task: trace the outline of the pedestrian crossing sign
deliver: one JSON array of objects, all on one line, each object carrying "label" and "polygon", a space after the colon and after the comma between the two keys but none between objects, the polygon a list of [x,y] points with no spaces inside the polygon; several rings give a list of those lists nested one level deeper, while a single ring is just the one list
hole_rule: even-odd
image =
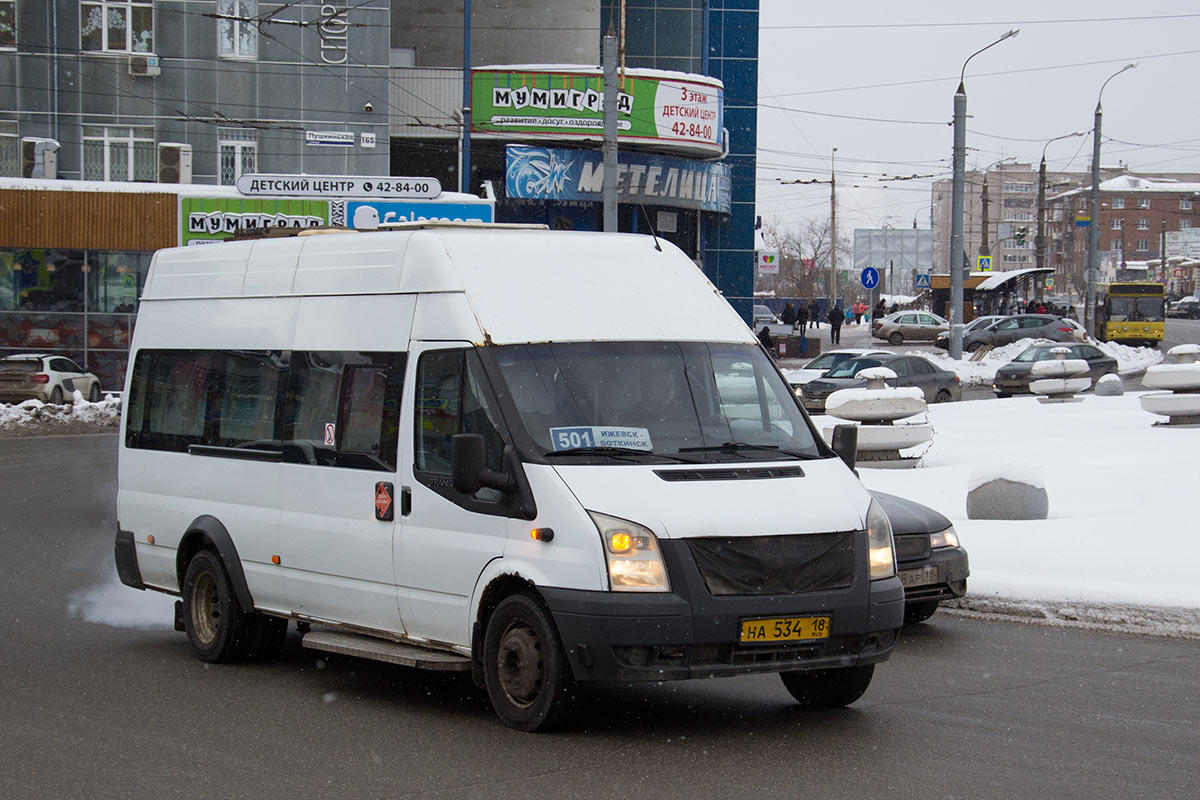
[{"label": "pedestrian crossing sign", "polygon": [[926,289],[931,288],[930,274],[926,273],[919,273],[914,275],[915,281],[915,289]]},{"label": "pedestrian crossing sign", "polygon": [[988,272],[992,271],[992,256],[977,256],[977,271],[984,272]]}]

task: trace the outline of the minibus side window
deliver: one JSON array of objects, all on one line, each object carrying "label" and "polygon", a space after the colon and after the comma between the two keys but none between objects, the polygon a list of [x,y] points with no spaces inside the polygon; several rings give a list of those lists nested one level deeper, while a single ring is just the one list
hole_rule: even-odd
[{"label": "minibus side window", "polygon": [[398,423],[406,354],[345,351],[297,351],[292,354],[292,365],[283,417],[284,462],[374,470],[395,471],[398,442]]},{"label": "minibus side window", "polygon": [[[476,357],[469,358],[464,350],[447,350],[427,353],[421,357],[417,372],[418,390],[415,419],[415,470],[442,476],[451,475],[451,437],[458,433],[480,433],[485,440],[487,452],[487,469],[501,472],[505,442],[502,425]],[[478,491],[473,499],[486,502],[496,502],[502,498],[501,492],[485,487]]]},{"label": "minibus side window", "polygon": [[280,446],[277,430],[279,392],[286,376],[287,362],[282,352],[274,351],[142,350],[136,356],[130,393],[126,445],[133,448],[186,452],[191,445],[233,448],[276,449]]}]

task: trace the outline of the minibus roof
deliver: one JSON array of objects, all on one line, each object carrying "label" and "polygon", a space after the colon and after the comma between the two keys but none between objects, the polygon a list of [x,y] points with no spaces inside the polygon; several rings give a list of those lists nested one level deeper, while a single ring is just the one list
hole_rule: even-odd
[{"label": "minibus roof", "polygon": [[[626,340],[729,341],[756,343],[756,337],[694,263],[672,243],[647,235],[541,230],[527,226],[441,225],[413,229],[259,239],[163,250],[156,254],[143,294],[143,302],[207,299],[229,301],[240,298],[409,294],[442,296],[435,300],[420,300],[413,337],[423,339],[422,330],[437,329],[437,338],[461,338],[483,344],[553,341]],[[436,325],[421,327],[422,309],[440,315]]]}]

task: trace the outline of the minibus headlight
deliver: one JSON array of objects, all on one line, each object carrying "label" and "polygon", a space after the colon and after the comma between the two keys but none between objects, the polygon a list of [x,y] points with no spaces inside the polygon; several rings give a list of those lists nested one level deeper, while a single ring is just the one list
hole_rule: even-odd
[{"label": "minibus headlight", "polygon": [[931,548],[953,547],[959,547],[959,540],[955,528],[952,526],[942,531],[930,534],[930,544]]},{"label": "minibus headlight", "polygon": [[669,592],[669,583],[656,536],[648,529],[630,521],[594,512],[588,512],[602,537],[612,591],[655,592]]},{"label": "minibus headlight", "polygon": [[892,531],[888,517],[876,501],[872,499],[867,514],[867,529],[870,576],[872,580],[890,577],[895,574],[895,566]]}]

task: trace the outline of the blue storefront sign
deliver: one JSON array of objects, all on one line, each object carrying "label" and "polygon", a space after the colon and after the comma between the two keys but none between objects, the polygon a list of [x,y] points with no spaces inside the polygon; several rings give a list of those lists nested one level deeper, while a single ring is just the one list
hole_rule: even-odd
[{"label": "blue storefront sign", "polygon": [[371,229],[387,223],[430,221],[430,220],[494,222],[494,205],[490,202],[395,201],[390,200],[332,201],[330,205],[330,223],[360,229]]},{"label": "blue storefront sign", "polygon": [[[617,187],[619,202],[649,204],[730,213],[730,168],[726,164],[660,156],[621,152],[619,156]],[[509,198],[603,202],[603,160],[601,152],[520,145],[507,145],[506,193]]]}]

